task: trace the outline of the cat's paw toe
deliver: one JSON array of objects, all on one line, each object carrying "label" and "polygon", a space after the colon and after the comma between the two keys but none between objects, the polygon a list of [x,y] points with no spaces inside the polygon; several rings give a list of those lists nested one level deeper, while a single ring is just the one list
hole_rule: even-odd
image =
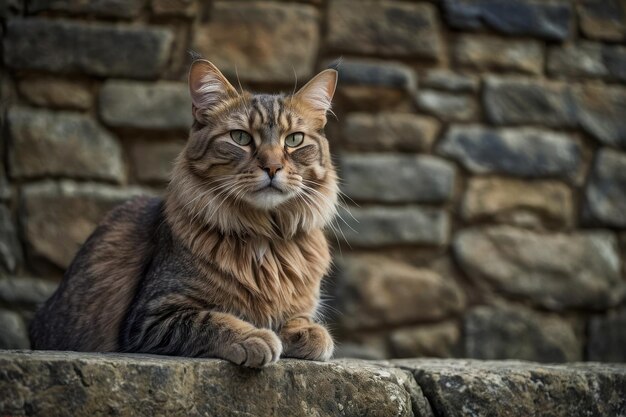
[{"label": "cat's paw toe", "polygon": [[285,351],[284,356],[302,359],[321,361],[326,361],[331,358],[334,350],[334,343],[328,331],[323,326],[316,324],[312,324],[295,330],[284,336],[287,347]]},{"label": "cat's paw toe", "polygon": [[237,358],[234,362],[247,367],[258,368],[277,361],[281,354],[282,350],[282,343],[276,334],[270,330],[262,329],[258,329],[248,334],[244,340],[236,344],[233,349],[237,351]]}]

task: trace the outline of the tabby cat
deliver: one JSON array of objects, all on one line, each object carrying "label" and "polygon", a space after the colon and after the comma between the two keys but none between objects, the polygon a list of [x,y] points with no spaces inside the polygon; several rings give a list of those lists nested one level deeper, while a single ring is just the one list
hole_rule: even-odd
[{"label": "tabby cat", "polygon": [[234,88],[212,63],[198,58],[191,66],[189,80],[194,120],[186,147],[176,161],[165,198],[137,198],[113,210],[86,241],[68,269],[57,291],[38,311],[29,331],[34,349],[135,352],[196,357],[219,357],[247,367],[261,367],[283,356],[313,360],[328,360],[333,353],[333,341],[326,328],[316,322],[321,280],[330,267],[329,251],[323,230],[336,213],[337,182],[323,130],[337,82],[336,70],[324,70],[293,95],[256,95]]}]

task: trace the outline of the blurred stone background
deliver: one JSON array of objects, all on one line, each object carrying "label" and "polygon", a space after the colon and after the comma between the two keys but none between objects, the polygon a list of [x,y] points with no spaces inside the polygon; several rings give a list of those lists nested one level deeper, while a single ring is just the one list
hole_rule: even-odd
[{"label": "blurred stone background", "polygon": [[292,91],[296,76],[299,84],[340,57],[340,80],[334,108],[338,118],[330,122],[327,133],[341,173],[347,208],[329,235],[335,246],[335,270],[327,288],[326,315],[340,344],[338,354],[372,358],[421,356],[525,359],[552,362],[583,360],[626,362],[626,2],[620,0],[452,0],[430,1],[357,0],[267,1],[125,0],[2,0],[0,6],[2,28],[0,218],[0,347],[29,347],[25,329],[36,305],[51,294],[80,244],[110,208],[135,194],[163,192],[173,159],[184,144],[191,117],[185,78],[189,62],[188,49],[197,50],[220,67],[232,81],[257,91]]}]

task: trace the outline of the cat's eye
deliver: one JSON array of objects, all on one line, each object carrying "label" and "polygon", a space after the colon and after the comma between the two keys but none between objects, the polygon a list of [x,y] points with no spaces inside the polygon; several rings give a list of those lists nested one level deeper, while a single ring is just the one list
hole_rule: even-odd
[{"label": "cat's eye", "polygon": [[230,135],[234,142],[241,146],[246,146],[250,144],[252,140],[252,136],[248,133],[242,130],[234,130],[230,132]]},{"label": "cat's eye", "polygon": [[304,137],[304,133],[300,132],[296,132],[286,136],[285,141],[285,145],[289,147],[296,147],[303,143]]}]

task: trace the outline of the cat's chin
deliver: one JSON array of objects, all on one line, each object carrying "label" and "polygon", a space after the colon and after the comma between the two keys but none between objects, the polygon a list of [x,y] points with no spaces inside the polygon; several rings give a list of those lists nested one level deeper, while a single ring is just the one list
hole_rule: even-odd
[{"label": "cat's chin", "polygon": [[272,187],[266,187],[257,191],[246,199],[253,207],[263,210],[271,210],[279,206],[289,200],[292,196],[291,192],[282,191]]}]

